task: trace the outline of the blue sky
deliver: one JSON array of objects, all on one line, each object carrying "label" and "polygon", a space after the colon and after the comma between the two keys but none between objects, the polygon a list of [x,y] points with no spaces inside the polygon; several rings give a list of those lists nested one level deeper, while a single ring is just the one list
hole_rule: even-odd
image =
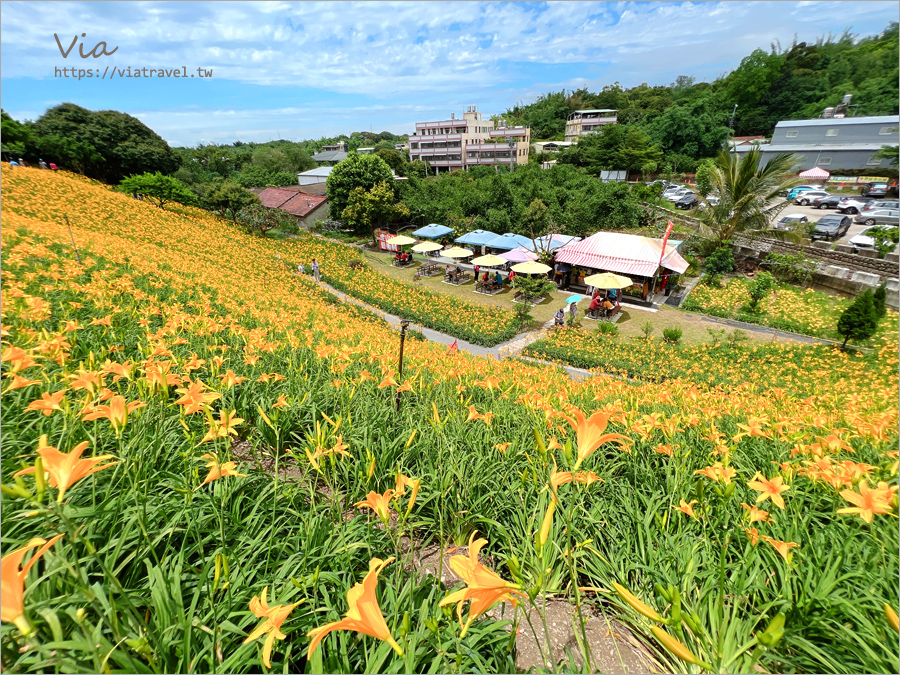
[{"label": "blue sky", "polygon": [[[800,42],[847,29],[860,36],[876,34],[897,17],[896,2],[864,1],[854,2],[498,2],[3,2],[0,6],[0,105],[16,119],[35,119],[50,107],[66,100],[91,109],[117,109],[137,116],[173,145],[219,142],[317,138],[366,129],[408,134],[416,121],[444,119],[474,103],[486,114],[501,113],[518,101],[529,103],[543,92],[587,86],[591,91],[617,81],[626,86],[669,83],[682,74],[708,81],[728,72],[756,47],[767,49],[774,39],[789,46],[795,34]],[[195,78],[54,78],[55,68],[107,69],[186,68]],[[79,44],[87,54],[102,39],[113,56],[80,58]],[[61,55],[54,33],[66,49],[77,36],[78,40],[66,59]],[[212,78],[196,77],[196,68],[212,69]]]}]

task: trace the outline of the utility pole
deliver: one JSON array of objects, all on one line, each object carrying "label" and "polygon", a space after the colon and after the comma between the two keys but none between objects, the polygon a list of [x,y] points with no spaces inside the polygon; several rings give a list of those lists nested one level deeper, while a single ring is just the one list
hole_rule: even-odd
[{"label": "utility pole", "polygon": [[734,120],[737,108],[738,108],[738,104],[735,104],[733,110],[729,125],[732,144],[732,152],[736,153],[736,147],[734,143]]},{"label": "utility pole", "polygon": [[[398,385],[402,384],[404,345],[407,328],[411,321],[409,320],[401,319],[400,324],[401,324],[399,357],[398,376]],[[395,394],[395,407],[397,411],[399,411],[400,401],[400,394],[399,391]]]}]

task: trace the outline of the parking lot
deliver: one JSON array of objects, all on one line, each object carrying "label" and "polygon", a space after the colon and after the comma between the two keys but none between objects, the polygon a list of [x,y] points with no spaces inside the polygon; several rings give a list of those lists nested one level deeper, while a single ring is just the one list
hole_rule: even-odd
[{"label": "parking lot", "polygon": [[806,215],[810,222],[815,222],[826,215],[832,214],[841,215],[847,215],[851,220],[851,226],[847,234],[835,242],[837,244],[846,244],[848,240],[866,227],[865,225],[852,222],[857,214],[841,214],[835,209],[824,209],[820,210],[809,206],[802,206],[794,204],[790,204],[780,213],[773,220],[773,224],[785,215],[796,214]]}]

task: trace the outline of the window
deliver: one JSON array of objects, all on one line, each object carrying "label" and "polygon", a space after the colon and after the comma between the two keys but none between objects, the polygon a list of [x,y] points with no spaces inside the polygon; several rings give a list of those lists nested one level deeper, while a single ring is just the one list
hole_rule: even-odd
[{"label": "window", "polygon": [[868,166],[880,166],[882,162],[882,158],[873,157],[868,160],[867,165]]},{"label": "window", "polygon": [[838,129],[828,129],[826,132],[826,136],[831,137],[837,136],[839,131]]},{"label": "window", "polygon": [[833,158],[829,157],[821,157],[818,162],[819,165],[827,165],[831,164]]},{"label": "window", "polygon": [[798,131],[796,130],[786,131],[786,138],[793,138],[798,136]]},{"label": "window", "polygon": [[891,135],[897,132],[897,127],[882,127],[880,130],[879,135]]}]

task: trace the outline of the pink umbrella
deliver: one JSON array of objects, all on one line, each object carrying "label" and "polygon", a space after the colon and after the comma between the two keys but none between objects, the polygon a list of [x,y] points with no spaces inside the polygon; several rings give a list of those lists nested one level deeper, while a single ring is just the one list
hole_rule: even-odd
[{"label": "pink umbrella", "polygon": [[503,258],[511,262],[525,262],[537,260],[538,255],[535,253],[522,248],[517,248],[507,252],[499,254],[499,257]]}]

